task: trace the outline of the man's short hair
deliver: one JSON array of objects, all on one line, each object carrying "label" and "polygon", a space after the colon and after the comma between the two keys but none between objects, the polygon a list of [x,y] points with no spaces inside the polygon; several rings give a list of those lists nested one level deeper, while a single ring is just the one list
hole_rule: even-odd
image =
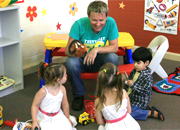
[{"label": "man's short hair", "polygon": [[106,14],[106,18],[107,17],[109,13],[109,9],[106,3],[102,1],[98,0],[96,1],[94,1],[89,4],[87,9],[87,13],[88,17],[90,17],[90,13],[93,12],[99,14],[101,14],[105,13]]},{"label": "man's short hair", "polygon": [[143,61],[144,63],[149,60],[149,63],[152,59],[152,54],[151,49],[144,47],[140,47],[138,48],[133,52],[132,57],[134,61]]}]

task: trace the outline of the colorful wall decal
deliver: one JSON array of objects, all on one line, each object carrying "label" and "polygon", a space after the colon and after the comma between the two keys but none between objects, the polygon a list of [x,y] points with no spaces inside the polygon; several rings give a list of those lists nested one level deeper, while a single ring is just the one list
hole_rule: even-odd
[{"label": "colorful wall decal", "polygon": [[0,7],[7,7],[5,6],[11,5],[17,2],[17,0],[0,0]]},{"label": "colorful wall decal", "polygon": [[69,14],[72,14],[72,16],[75,16],[75,12],[79,11],[78,10],[77,6],[76,8],[75,5],[76,7],[76,2],[72,3],[74,4],[70,4],[69,8],[70,8]]},{"label": "colorful wall decal", "polygon": [[24,3],[24,0],[19,0],[15,3]]},{"label": "colorful wall decal", "polygon": [[48,11],[43,8],[43,11],[40,12],[44,15],[42,16],[47,15],[46,11]]},{"label": "colorful wall decal", "polygon": [[37,17],[37,13],[35,11],[37,10],[36,6],[33,6],[31,9],[31,6],[28,6],[27,10],[28,12],[26,15],[27,18],[31,17],[30,18],[31,23],[34,19],[34,17]]},{"label": "colorful wall decal", "polygon": [[124,2],[120,3],[119,4],[119,8],[125,9],[124,8],[125,5],[122,3]]},{"label": "colorful wall decal", "polygon": [[56,24],[57,30],[61,30],[60,26],[62,25],[58,23],[60,22],[58,22],[57,26]]},{"label": "colorful wall decal", "polygon": [[179,6],[179,0],[166,0],[168,1],[162,0],[145,0],[145,5],[144,22],[144,30],[152,31],[157,32],[172,34],[177,35],[178,26],[178,22]]}]

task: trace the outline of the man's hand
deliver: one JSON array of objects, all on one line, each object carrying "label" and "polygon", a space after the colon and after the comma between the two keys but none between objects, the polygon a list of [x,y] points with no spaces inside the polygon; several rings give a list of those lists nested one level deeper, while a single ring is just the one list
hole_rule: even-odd
[{"label": "man's hand", "polygon": [[89,52],[87,53],[84,59],[84,64],[87,64],[87,66],[94,64],[94,61],[97,55],[97,49],[99,48],[94,48]]}]

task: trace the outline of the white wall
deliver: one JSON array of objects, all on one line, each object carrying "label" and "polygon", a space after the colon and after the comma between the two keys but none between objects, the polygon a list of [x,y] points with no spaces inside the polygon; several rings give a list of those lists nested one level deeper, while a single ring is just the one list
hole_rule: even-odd
[{"label": "white wall", "polygon": [[[70,28],[74,21],[82,17],[86,17],[87,15],[87,7],[90,2],[95,1],[93,0],[42,0],[25,0],[24,3],[15,4],[20,6],[20,14],[21,28],[23,31],[21,32],[22,48],[23,65],[24,75],[37,71],[37,66],[41,60],[44,60],[44,53],[45,49],[43,40],[46,34],[52,32],[56,32],[57,30],[56,24],[61,24],[61,30],[58,30],[58,32],[69,32]],[[28,5],[32,7],[35,6],[37,7],[36,14],[37,12],[37,17],[31,22],[29,18],[26,17]],[[75,17],[69,14],[70,8],[69,9],[70,4],[73,4],[73,2],[76,2],[76,6],[79,10],[75,13]],[[43,7],[46,11],[47,15],[43,15],[42,10],[43,12]],[[102,0],[107,3],[108,3],[108,0]]]}]

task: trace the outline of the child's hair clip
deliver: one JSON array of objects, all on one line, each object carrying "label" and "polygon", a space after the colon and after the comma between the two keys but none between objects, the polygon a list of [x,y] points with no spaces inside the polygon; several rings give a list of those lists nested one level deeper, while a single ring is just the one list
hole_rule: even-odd
[{"label": "child's hair clip", "polygon": [[46,68],[48,64],[49,63],[45,63],[44,66],[44,68]]},{"label": "child's hair clip", "polygon": [[121,72],[117,72],[117,75],[121,74],[119,73]]},{"label": "child's hair clip", "polygon": [[103,69],[105,73],[106,73],[106,69]]}]

